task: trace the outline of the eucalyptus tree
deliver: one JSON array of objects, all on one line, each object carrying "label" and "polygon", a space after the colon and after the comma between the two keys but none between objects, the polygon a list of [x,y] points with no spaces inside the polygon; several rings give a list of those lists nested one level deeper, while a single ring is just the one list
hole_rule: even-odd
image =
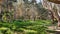
[{"label": "eucalyptus tree", "polygon": [[[58,26],[60,26],[60,16],[58,15],[60,15],[59,11],[60,13],[59,6],[60,6],[59,3],[60,1],[56,0],[50,0],[46,1],[48,0],[43,0],[43,4],[42,2],[43,6],[44,7],[49,10],[51,10],[49,11],[53,14],[54,18],[56,18],[58,22]],[[49,1],[51,2],[48,2]],[[52,2],[53,2],[53,3],[52,4]],[[56,4],[55,5],[55,3],[56,3]]]}]

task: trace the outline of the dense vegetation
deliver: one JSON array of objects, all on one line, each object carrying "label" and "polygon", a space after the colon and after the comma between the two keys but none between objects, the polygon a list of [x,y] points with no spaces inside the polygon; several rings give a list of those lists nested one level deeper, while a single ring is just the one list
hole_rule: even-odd
[{"label": "dense vegetation", "polygon": [[51,21],[47,20],[38,20],[34,21],[30,20],[25,21],[19,20],[14,20],[14,21],[9,23],[5,22],[0,22],[0,34],[15,34],[15,33],[19,34],[23,33],[21,34],[48,34],[46,33],[47,25],[49,25]]},{"label": "dense vegetation", "polygon": [[60,19],[60,14],[59,10],[60,12],[59,8],[60,10],[59,5],[49,2],[46,0],[0,0],[0,34],[50,34],[48,33],[47,33],[46,28],[47,30],[49,25],[51,28],[51,25],[54,25],[55,26],[58,21],[58,25],[59,25]]}]

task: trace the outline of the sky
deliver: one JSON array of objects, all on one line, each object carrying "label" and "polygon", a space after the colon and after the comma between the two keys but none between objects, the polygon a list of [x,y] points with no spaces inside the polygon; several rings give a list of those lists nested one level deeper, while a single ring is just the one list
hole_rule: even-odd
[{"label": "sky", "polygon": [[[35,0],[38,2],[36,3],[42,2],[42,0]],[[28,0],[30,1],[32,0]]]},{"label": "sky", "polygon": [[42,2],[42,0],[35,0],[38,2],[36,3]]},{"label": "sky", "polygon": [[38,4],[40,1],[40,0],[36,0]]}]

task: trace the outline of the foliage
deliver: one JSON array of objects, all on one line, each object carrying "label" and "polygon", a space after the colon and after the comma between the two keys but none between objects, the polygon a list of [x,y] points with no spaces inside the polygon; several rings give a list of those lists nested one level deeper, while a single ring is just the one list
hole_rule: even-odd
[{"label": "foliage", "polygon": [[[1,13],[2,14],[1,19],[3,20],[0,22],[0,34],[15,34],[16,33],[18,34],[19,31],[19,34],[22,33],[22,34],[46,34],[46,30],[48,25],[50,25],[50,23],[51,21],[50,20],[46,20],[48,17],[47,15],[48,15],[48,10],[47,10],[43,8],[42,3],[37,3],[36,0],[30,0],[30,1],[29,0],[14,0],[12,1],[12,0],[7,0],[7,1],[4,1],[2,2],[2,5],[4,5],[4,6],[1,6],[2,9],[0,9],[0,10],[2,10]],[[19,18],[20,20],[13,20],[15,17],[16,19]],[[45,19],[45,20],[38,20],[38,19]],[[30,19],[30,20],[27,20],[27,19]],[[35,21],[32,21],[32,20],[35,20]],[[26,20],[25,22],[24,20]],[[15,13],[13,14],[13,13]],[[45,5],[44,5],[45,6]],[[47,17],[46,17],[47,16]]]},{"label": "foliage", "polygon": [[38,20],[34,21],[28,20],[26,21],[16,20],[10,23],[4,23],[0,22],[0,29],[1,33],[6,34],[12,34],[16,31],[17,32],[24,32],[24,34],[45,34],[47,32],[45,31],[47,28],[47,26],[45,25],[50,24],[50,21],[44,20]]}]

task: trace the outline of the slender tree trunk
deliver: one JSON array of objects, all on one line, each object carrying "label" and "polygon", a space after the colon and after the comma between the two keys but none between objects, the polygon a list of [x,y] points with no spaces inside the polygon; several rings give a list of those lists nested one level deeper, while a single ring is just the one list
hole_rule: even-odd
[{"label": "slender tree trunk", "polygon": [[60,28],[60,11],[58,10],[57,14],[58,12],[58,25]]},{"label": "slender tree trunk", "polygon": [[60,27],[60,17],[59,15],[58,22],[58,27]]},{"label": "slender tree trunk", "polygon": [[51,11],[51,14],[52,24],[54,24],[54,18],[55,20],[53,13]]}]

